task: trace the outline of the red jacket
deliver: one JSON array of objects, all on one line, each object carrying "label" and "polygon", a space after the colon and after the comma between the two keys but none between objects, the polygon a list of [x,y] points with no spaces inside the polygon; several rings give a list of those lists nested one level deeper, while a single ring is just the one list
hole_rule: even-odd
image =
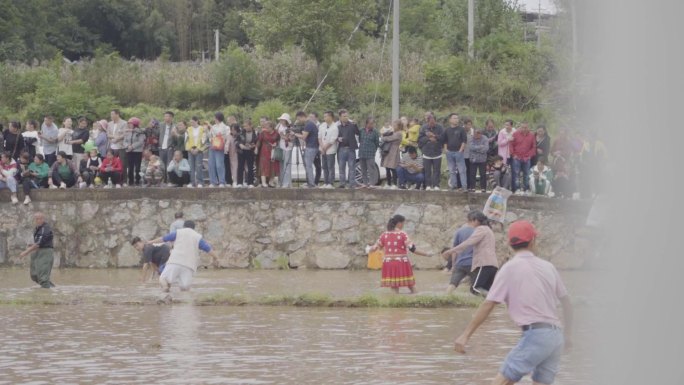
[{"label": "red jacket", "polygon": [[107,158],[104,159],[100,167],[100,172],[106,172],[107,167],[111,166],[113,172],[122,173],[123,169],[121,161],[118,157],[113,157],[111,160]]},{"label": "red jacket", "polygon": [[525,134],[520,130],[516,130],[513,134],[514,141],[510,144],[511,153],[512,157],[518,159],[525,161],[531,159],[536,153],[536,138],[535,134],[530,131]]}]

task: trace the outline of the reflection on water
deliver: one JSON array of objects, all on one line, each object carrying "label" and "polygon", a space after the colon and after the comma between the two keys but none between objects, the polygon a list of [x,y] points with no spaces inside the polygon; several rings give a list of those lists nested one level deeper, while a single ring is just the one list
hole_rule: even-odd
[{"label": "reflection on water", "polygon": [[[354,384],[488,384],[508,351],[516,342],[519,335],[501,307],[473,338],[467,356],[452,352],[452,341],[470,319],[474,310],[436,309],[308,309],[272,307],[202,307],[186,305],[160,306],[134,306],[106,305],[98,302],[69,306],[0,306],[0,384],[62,384],[85,383],[110,384],[318,384],[329,383]],[[572,354],[565,357],[558,384],[587,384],[585,349],[579,345]],[[104,295],[108,282],[100,277],[100,287],[81,271],[83,287]],[[3,282],[3,294],[32,289],[7,289]],[[115,296],[123,296],[127,289],[111,290]],[[210,291],[209,287],[200,286],[200,290]],[[78,291],[78,284],[68,290]],[[445,278],[435,273],[434,279]],[[145,287],[144,292],[155,290]]]}]

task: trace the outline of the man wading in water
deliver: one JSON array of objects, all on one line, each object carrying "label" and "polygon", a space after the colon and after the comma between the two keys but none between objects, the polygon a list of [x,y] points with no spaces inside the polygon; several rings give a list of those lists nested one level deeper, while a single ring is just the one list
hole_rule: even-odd
[{"label": "man wading in water", "polygon": [[[515,251],[514,257],[500,269],[486,298],[463,333],[455,340],[455,350],[465,354],[465,346],[472,335],[486,319],[496,304],[505,303],[511,318],[522,330],[522,338],[508,355],[492,385],[515,384],[530,372],[535,385],[552,384],[558,371],[561,353],[564,346],[570,347],[572,316],[572,307],[565,287],[556,269],[550,262],[540,259],[533,254],[537,233],[533,225],[526,221],[518,221],[511,224],[508,234],[509,243]],[[561,323],[556,312],[558,300],[562,304],[565,330],[561,328]]]},{"label": "man wading in water", "polygon": [[27,255],[32,253],[30,265],[30,276],[33,281],[37,283],[43,288],[51,288],[55,286],[50,280],[51,272],[54,260],[53,245],[53,233],[51,227],[45,221],[44,213],[38,212],[34,214],[34,220],[36,227],[33,235],[34,243],[19,255],[22,259]]},{"label": "man wading in water", "polygon": [[185,221],[184,228],[178,230],[170,233],[161,238],[146,242],[150,244],[165,242],[174,242],[174,246],[164,269],[160,276],[159,280],[161,287],[164,292],[169,292],[171,285],[179,284],[181,291],[189,291],[193,276],[196,271],[199,264],[199,251],[201,250],[209,254],[212,258],[214,266],[218,266],[218,259],[216,255],[212,253],[211,247],[202,237],[202,235],[195,231],[195,223],[192,221]]}]

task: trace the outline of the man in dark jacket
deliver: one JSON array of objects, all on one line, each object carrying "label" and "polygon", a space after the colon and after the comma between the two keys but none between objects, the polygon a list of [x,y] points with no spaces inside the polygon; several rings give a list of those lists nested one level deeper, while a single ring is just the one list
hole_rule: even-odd
[{"label": "man in dark jacket", "polygon": [[142,252],[142,264],[143,262],[142,271],[141,282],[146,282],[156,273],[161,274],[170,256],[170,247],[165,243],[155,245],[151,244],[147,244],[138,237],[134,237],[131,241],[131,244],[137,251]]},{"label": "man in dark jacket", "polygon": [[33,235],[34,243],[19,255],[22,259],[27,255],[32,253],[30,265],[30,275],[32,280],[37,283],[43,288],[51,288],[55,286],[50,280],[51,270],[54,262],[53,241],[53,233],[51,227],[46,223],[44,214],[40,212],[34,213],[34,220],[36,227]]},{"label": "man in dark jacket", "polygon": [[339,143],[337,152],[340,180],[339,188],[344,188],[346,183],[352,190],[356,185],[355,175],[356,151],[358,147],[356,136],[361,134],[357,124],[349,120],[347,110],[339,109],[338,139]]},{"label": "man in dark jacket", "polygon": [[443,127],[437,123],[432,113],[426,113],[426,118],[427,122],[420,130],[418,141],[419,147],[421,150],[423,158],[426,190],[433,190],[438,191],[440,188],[441,164],[445,137]]}]

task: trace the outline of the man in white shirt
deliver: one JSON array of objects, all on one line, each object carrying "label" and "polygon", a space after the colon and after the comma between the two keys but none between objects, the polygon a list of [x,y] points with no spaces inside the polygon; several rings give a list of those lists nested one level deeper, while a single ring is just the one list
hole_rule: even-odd
[{"label": "man in white shirt", "polygon": [[[171,133],[175,130],[175,125],[173,121],[174,117],[174,113],[171,111],[166,111],[164,114],[164,121],[160,128],[159,140],[160,146],[159,154],[161,160],[164,165],[168,165],[173,157],[174,150]],[[168,182],[167,176],[168,172],[164,169],[164,182]]]},{"label": "man in white shirt", "polygon": [[191,285],[193,276],[196,271],[199,264],[199,250],[203,251],[209,254],[212,258],[212,265],[218,266],[218,258],[212,251],[211,247],[202,237],[202,235],[195,231],[195,223],[192,221],[185,221],[184,228],[168,234],[161,238],[149,241],[146,243],[151,244],[166,242],[174,242],[174,246],[164,269],[160,276],[159,280],[161,287],[164,292],[169,292],[171,285],[179,285],[181,291],[188,291]]},{"label": "man in white shirt", "polygon": [[324,122],[319,125],[319,148],[321,155],[322,166],[324,174],[324,184],[323,188],[333,188],[333,184],[335,180],[335,167],[338,144],[338,126],[334,119],[334,112],[330,111],[326,111],[324,114]]}]

